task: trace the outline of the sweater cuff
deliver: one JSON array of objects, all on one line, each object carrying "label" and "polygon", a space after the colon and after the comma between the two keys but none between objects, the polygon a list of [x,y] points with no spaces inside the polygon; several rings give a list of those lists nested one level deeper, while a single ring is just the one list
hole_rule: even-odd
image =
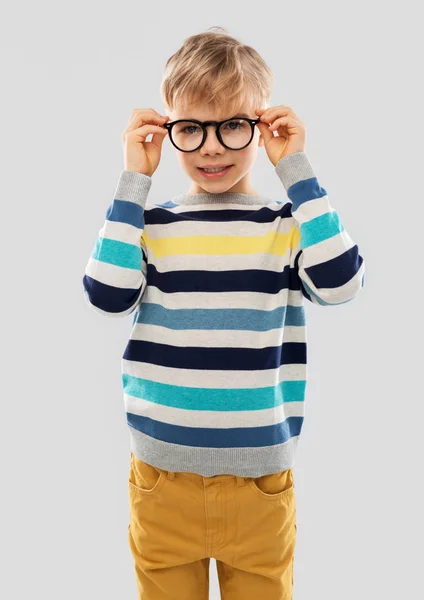
[{"label": "sweater cuff", "polygon": [[275,170],[283,185],[286,191],[287,192],[290,187],[300,181],[316,177],[316,175],[312,167],[310,160],[305,152],[296,152],[281,158],[275,166]]},{"label": "sweater cuff", "polygon": [[134,171],[123,170],[120,175],[114,196],[115,199],[128,201],[136,203],[144,208],[146,203],[148,194],[152,184],[152,179],[150,176]]}]

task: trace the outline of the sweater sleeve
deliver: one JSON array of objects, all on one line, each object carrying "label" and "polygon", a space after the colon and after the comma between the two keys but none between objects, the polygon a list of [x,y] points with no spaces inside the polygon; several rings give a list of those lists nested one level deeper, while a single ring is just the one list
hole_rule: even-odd
[{"label": "sweater sleeve", "polygon": [[120,175],[112,202],[107,209],[104,224],[99,233],[88,261],[82,281],[84,294],[87,304],[99,313],[110,316],[124,316],[132,313],[140,302],[146,286],[147,270],[147,253],[143,238],[144,226],[144,211],[152,180],[149,176],[133,171],[123,170]]},{"label": "sweater sleeve", "polygon": [[364,285],[365,263],[363,258],[359,253],[358,245],[354,243],[344,227],[339,214],[329,203],[327,192],[319,183],[306,153],[298,152],[286,156],[279,160],[275,168],[292,203],[291,212],[296,224],[297,233],[295,245],[292,249],[292,257],[304,297],[315,304],[324,306],[342,304],[353,299]]}]

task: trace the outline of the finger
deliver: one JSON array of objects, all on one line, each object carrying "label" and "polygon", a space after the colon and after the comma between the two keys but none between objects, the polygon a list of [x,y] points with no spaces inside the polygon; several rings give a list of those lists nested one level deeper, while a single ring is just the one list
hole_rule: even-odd
[{"label": "finger", "polygon": [[277,128],[272,126],[275,125],[276,121],[275,121],[272,123],[259,122],[258,127],[262,130],[260,131],[271,132],[271,133]]},{"label": "finger", "polygon": [[268,109],[261,117],[261,120],[265,122],[272,121],[279,116],[290,116],[293,118],[297,119],[297,117],[290,107],[286,106],[279,106]]},{"label": "finger", "polygon": [[143,108],[141,109],[133,109],[132,112],[132,116],[135,115],[137,115],[141,113],[148,114],[158,117],[164,117],[164,115],[162,115],[152,108]]},{"label": "finger", "polygon": [[300,127],[303,125],[295,119],[289,116],[287,117],[282,117],[277,119],[270,124],[269,127],[271,131],[278,129],[282,127],[296,127],[296,126]]},{"label": "finger", "polygon": [[129,121],[140,118],[144,118],[150,121],[159,121],[166,120],[170,117],[158,113],[158,112],[151,109],[136,109],[132,111],[132,113]]},{"label": "finger", "polygon": [[151,134],[156,135],[154,134],[165,136],[169,131],[165,128],[151,124],[145,124],[137,129],[125,131],[123,135],[123,140],[127,137],[138,137],[140,142],[145,142],[148,135]]},{"label": "finger", "polygon": [[287,114],[287,110],[285,108],[279,107],[277,108],[269,109],[260,117],[262,122],[268,122],[272,121],[279,115],[283,116]]},{"label": "finger", "polygon": [[[155,132],[152,136],[150,143],[158,147],[159,148],[161,147],[164,140],[166,138],[167,130],[164,131],[166,131],[165,135],[163,132]],[[150,142],[145,142],[148,143]]]},{"label": "finger", "polygon": [[[147,153],[149,153],[149,151],[153,152],[154,157],[156,152],[160,152],[162,145],[168,131],[163,128],[159,127],[154,129],[156,131],[149,131],[145,134],[143,134],[144,139],[142,143]],[[152,134],[152,137],[150,141],[145,141],[149,134]],[[144,126],[140,129],[142,129],[148,126]]]},{"label": "finger", "polygon": [[266,145],[274,136],[273,132],[270,130],[269,126],[264,123],[258,123],[257,127],[258,126],[262,135],[262,136]]},{"label": "finger", "polygon": [[134,115],[130,120],[126,128],[123,133],[123,136],[130,132],[137,130],[140,126],[149,124],[155,126],[159,126],[167,132],[168,130],[162,125],[166,122],[162,118],[160,119],[152,116],[148,116],[144,115]]},{"label": "finger", "polygon": [[287,125],[289,121],[289,117],[282,117],[275,120],[271,123],[269,125],[270,130],[274,130],[284,125]]},{"label": "finger", "polygon": [[132,127],[136,124],[140,125],[142,123],[164,124],[169,118],[165,116],[152,114],[150,113],[141,112],[139,113],[135,113],[131,118],[128,125]]},{"label": "finger", "polygon": [[153,109],[134,109],[127,125],[127,129],[134,130],[142,124],[147,123],[162,124],[166,122],[169,118],[168,116],[161,115]]}]

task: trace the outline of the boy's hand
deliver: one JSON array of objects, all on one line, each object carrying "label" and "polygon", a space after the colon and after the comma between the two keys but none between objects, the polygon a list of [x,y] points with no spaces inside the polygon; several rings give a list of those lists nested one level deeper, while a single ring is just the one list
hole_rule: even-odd
[{"label": "boy's hand", "polygon": [[[157,168],[160,160],[162,144],[165,137],[169,131],[162,126],[170,117],[161,115],[150,107],[149,109],[134,109],[130,118],[128,124],[121,137],[123,145],[124,155],[124,169],[145,174],[151,177]],[[153,134],[151,141],[146,142],[146,139],[149,134]]]},{"label": "boy's hand", "polygon": [[[261,117],[261,122],[257,124],[264,139],[264,145],[268,156],[275,167],[279,160],[285,156],[298,152],[305,152],[306,136],[306,129],[304,124],[289,107],[281,105],[280,106],[272,107],[266,109],[260,108],[255,110],[256,114]],[[274,136],[274,130],[276,130],[278,135]]]}]

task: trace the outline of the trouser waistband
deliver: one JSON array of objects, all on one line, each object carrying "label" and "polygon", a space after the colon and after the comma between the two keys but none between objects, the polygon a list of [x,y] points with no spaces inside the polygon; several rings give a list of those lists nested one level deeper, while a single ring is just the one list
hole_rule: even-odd
[{"label": "trouser waistband", "polygon": [[[236,478],[237,484],[238,486],[242,486],[246,484],[250,478],[241,476],[232,476]],[[172,471],[167,471],[166,473],[166,477],[171,481],[175,479],[176,473]],[[216,478],[217,480],[222,479],[227,479],[231,476],[220,477],[222,476],[217,476]]]}]

